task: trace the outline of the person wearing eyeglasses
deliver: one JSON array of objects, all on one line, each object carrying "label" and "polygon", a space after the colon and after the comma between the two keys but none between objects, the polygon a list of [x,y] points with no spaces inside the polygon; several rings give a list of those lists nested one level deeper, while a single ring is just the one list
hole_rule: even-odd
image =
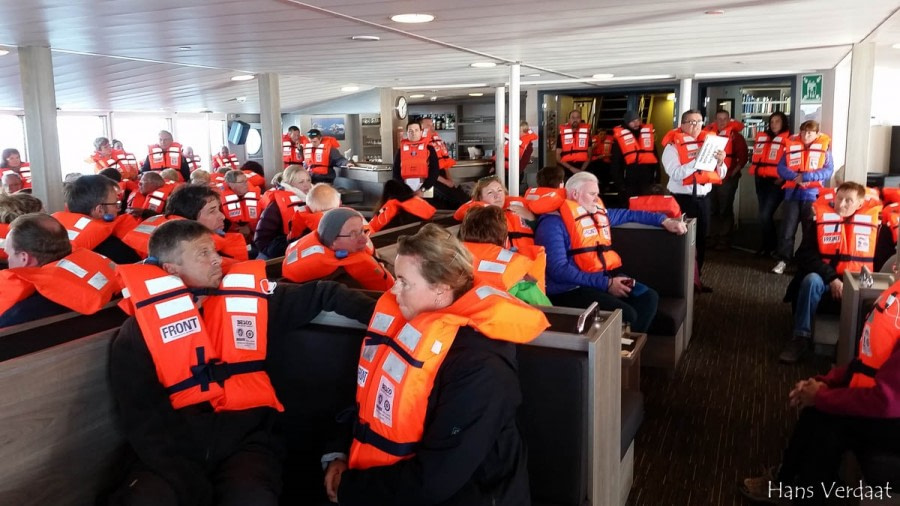
[{"label": "person wearing eyeglasses", "polygon": [[703,130],[703,119],[699,110],[691,109],[682,114],[680,128],[668,132],[663,140],[662,166],[670,178],[666,187],[674,197],[686,216],[697,219],[696,244],[698,269],[702,269],[705,255],[706,241],[711,215],[709,196],[714,184],[720,184],[727,173],[728,168],[724,161],[726,153],[720,150],[716,153],[717,167],[711,171],[700,171],[695,168],[695,159],[707,134]]},{"label": "person wearing eyeglasses", "polygon": [[66,210],[52,214],[66,229],[73,246],[88,249],[104,255],[117,264],[125,264],[139,262],[142,258],[120,239],[140,224],[140,220],[127,213],[116,217],[119,208],[118,195],[119,187],[115,181],[100,175],[83,175],[66,185],[65,190]]},{"label": "person wearing eyeglasses", "polygon": [[337,280],[351,287],[382,291],[389,290],[394,282],[394,278],[375,256],[374,247],[369,239],[364,220],[360,212],[347,208],[337,208],[326,212],[320,221],[316,231],[291,244],[287,249],[283,262],[282,274],[285,279],[298,283],[324,279]]}]

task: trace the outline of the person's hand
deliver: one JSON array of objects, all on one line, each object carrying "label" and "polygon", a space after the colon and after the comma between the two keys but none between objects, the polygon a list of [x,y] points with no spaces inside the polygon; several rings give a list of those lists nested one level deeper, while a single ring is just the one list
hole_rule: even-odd
[{"label": "person's hand", "polygon": [[804,186],[803,176],[802,174],[798,174],[798,176],[794,179],[794,183],[799,186]]},{"label": "person's hand", "polygon": [[324,482],[328,498],[331,502],[338,503],[337,493],[340,483],[342,473],[348,469],[348,463],[343,459],[338,458],[338,459],[330,461],[326,469]]},{"label": "person's hand", "polygon": [[797,401],[799,393],[805,385],[805,384],[813,379],[811,378],[805,380],[801,380],[796,383],[794,387],[789,393],[789,404],[793,407],[797,407]]},{"label": "person's hand", "polygon": [[347,167],[355,167],[356,165],[351,161],[347,161],[346,166]]},{"label": "person's hand", "polygon": [[536,219],[536,216],[529,210],[523,206],[517,205],[510,205],[508,209],[522,218],[526,220],[533,221]]},{"label": "person's hand", "polygon": [[721,150],[718,150],[715,156],[718,162],[717,165],[721,165],[724,161],[726,156],[725,152]]},{"label": "person's hand", "polygon": [[629,278],[622,276],[610,278],[610,281],[608,289],[608,293],[618,298],[624,298],[628,296],[631,292],[632,288],[628,286],[623,282]]},{"label": "person's hand", "polygon": [[815,405],[815,397],[820,388],[825,387],[824,383],[811,378],[811,379],[804,381],[802,386],[796,391],[796,395],[792,399],[791,405],[801,409],[807,407],[811,407]]},{"label": "person's hand", "polygon": [[837,278],[829,283],[830,290],[832,297],[836,300],[842,300],[842,294],[843,284],[841,278]]},{"label": "person's hand", "polygon": [[687,228],[685,223],[680,220],[676,220],[671,218],[666,218],[662,223],[662,227],[671,233],[678,235],[683,235],[687,232]]}]

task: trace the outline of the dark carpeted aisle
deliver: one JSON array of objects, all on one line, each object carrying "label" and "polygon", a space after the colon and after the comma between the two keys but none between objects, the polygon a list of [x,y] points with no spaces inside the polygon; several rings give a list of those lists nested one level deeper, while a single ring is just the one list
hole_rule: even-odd
[{"label": "dark carpeted aisle", "polygon": [[809,357],[800,365],[785,365],[778,362],[777,356],[791,329],[790,305],[780,302],[791,275],[778,276],[767,272],[775,262],[738,251],[708,252],[703,274],[704,282],[715,289],[713,294],[698,294],[695,300],[695,317],[693,337],[672,379],[659,371],[643,369],[641,390],[645,393],[646,415],[636,441],[635,484],[629,499],[630,505],[749,505],[737,492],[736,485],[739,479],[778,462],[797,415],[787,404],[787,394],[796,381],[827,370],[831,361],[823,357]]}]

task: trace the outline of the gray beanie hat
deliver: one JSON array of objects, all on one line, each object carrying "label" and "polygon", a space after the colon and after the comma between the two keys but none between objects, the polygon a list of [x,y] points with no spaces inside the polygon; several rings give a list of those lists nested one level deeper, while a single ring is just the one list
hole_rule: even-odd
[{"label": "gray beanie hat", "polygon": [[360,213],[355,210],[348,208],[337,208],[325,212],[319,223],[317,231],[320,240],[322,244],[330,248],[345,223],[352,217],[363,217]]},{"label": "gray beanie hat", "polygon": [[630,123],[630,122],[635,120],[640,119],[640,117],[638,113],[632,110],[627,110],[629,111],[626,111],[623,119],[623,123],[626,124]]}]

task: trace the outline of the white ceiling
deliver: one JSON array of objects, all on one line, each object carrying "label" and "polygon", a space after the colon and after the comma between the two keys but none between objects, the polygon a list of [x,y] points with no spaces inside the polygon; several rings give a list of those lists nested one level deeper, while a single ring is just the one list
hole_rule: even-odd
[{"label": "white ceiling", "polygon": [[[380,2],[365,0],[223,0],[94,0],[0,0],[0,44],[9,46],[48,45],[52,48],[58,106],[63,110],[160,110],[258,113],[257,81],[231,82],[230,77],[242,72],[280,74],[282,109],[288,111],[342,95],[340,87],[354,84],[362,88],[465,83],[499,84],[508,81],[507,62],[521,61],[523,74],[542,73],[538,78],[523,77],[523,83],[571,77],[585,78],[602,71],[622,75],[668,74],[681,77],[703,72],[797,71],[832,68],[847,54],[852,44],[868,38],[884,46],[900,42],[900,18],[897,0],[866,0],[865,7],[845,0],[683,0],[676,2],[651,1],[567,0],[543,1],[517,0],[403,0]],[[11,54],[0,58],[0,108],[22,108],[17,56],[13,46]],[[403,25],[389,21],[390,14],[424,11],[437,17],[431,24]],[[900,66],[900,50],[879,49],[879,62]],[[472,69],[470,62],[493,61],[499,65],[492,69]],[[350,41],[352,35],[379,35],[380,42]],[[725,15],[704,15],[710,9],[725,9]],[[233,99],[246,96],[244,104]]]}]

